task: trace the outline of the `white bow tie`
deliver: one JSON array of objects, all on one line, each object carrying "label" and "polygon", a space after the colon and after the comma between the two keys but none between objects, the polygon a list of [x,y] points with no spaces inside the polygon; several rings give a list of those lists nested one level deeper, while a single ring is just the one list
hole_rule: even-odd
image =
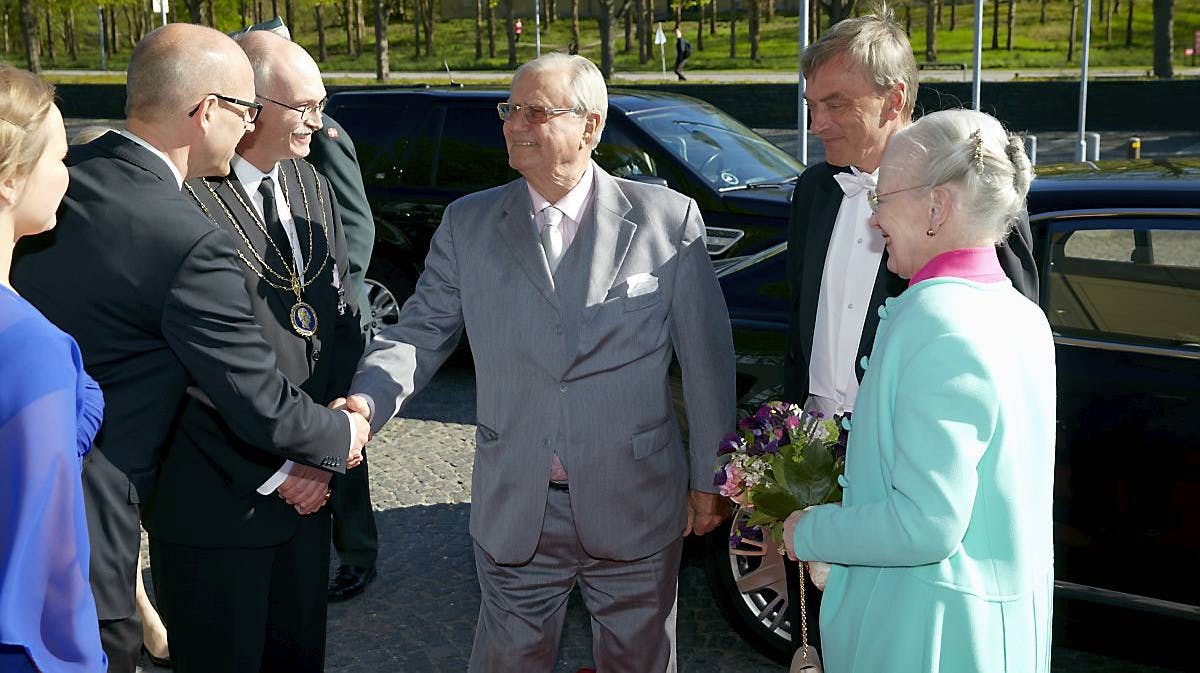
[{"label": "white bow tie", "polygon": [[852,166],[851,173],[838,173],[833,176],[847,197],[853,197],[867,190],[875,190],[877,180],[874,173],[865,173]]}]

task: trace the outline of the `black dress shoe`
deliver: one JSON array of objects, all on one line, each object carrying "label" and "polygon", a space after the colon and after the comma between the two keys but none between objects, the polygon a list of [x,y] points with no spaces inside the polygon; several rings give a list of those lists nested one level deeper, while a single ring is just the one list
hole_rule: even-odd
[{"label": "black dress shoe", "polygon": [[333,602],[340,602],[351,598],[363,592],[368,584],[376,578],[376,569],[372,567],[365,567],[349,565],[341,565],[337,574],[331,582],[328,589],[328,601]]}]

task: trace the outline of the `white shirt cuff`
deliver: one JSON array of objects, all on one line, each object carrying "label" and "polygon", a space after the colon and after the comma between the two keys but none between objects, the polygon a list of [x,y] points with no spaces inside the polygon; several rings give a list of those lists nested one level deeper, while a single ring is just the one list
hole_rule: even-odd
[{"label": "white shirt cuff", "polygon": [[[277,471],[260,486],[257,490],[258,493],[265,496],[274,493],[283,483],[289,475],[296,463],[291,460],[286,460],[279,470]],[[345,413],[349,422],[350,432],[350,442],[347,448],[347,455],[355,443],[357,432],[349,411],[342,409],[343,413]]]}]

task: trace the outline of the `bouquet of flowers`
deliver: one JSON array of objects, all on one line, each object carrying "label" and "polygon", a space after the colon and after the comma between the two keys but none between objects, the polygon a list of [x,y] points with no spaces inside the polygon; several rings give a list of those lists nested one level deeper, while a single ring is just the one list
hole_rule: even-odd
[{"label": "bouquet of flowers", "polygon": [[[723,463],[718,466],[714,481],[720,492],[749,513],[746,524],[769,531],[778,548],[782,549],[783,522],[793,512],[814,505],[841,501],[842,494],[838,478],[844,471],[845,446],[839,443],[839,422],[815,412],[805,412],[798,405],[776,401],[765,403],[755,414],[740,419],[737,432],[731,433],[722,440],[717,453]],[[734,537],[758,535],[757,531],[740,529],[734,531]],[[735,546],[740,540],[730,540]]]}]

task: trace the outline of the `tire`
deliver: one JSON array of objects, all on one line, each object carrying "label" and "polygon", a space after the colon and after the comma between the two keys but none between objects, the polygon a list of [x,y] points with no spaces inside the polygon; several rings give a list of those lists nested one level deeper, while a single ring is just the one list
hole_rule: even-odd
[{"label": "tire", "polygon": [[792,660],[791,626],[787,614],[788,600],[785,568],[782,557],[769,537],[763,543],[745,539],[735,547],[730,546],[730,533],[734,524],[746,518],[739,508],[730,520],[705,537],[705,565],[712,595],[726,620],[741,637],[760,653],[785,666]]},{"label": "tire", "polygon": [[415,278],[413,274],[405,271],[402,267],[382,257],[376,257],[372,261],[367,273],[365,281],[371,314],[371,318],[368,327],[370,336],[373,336],[385,327],[396,324],[402,304],[412,295],[415,289]]}]

